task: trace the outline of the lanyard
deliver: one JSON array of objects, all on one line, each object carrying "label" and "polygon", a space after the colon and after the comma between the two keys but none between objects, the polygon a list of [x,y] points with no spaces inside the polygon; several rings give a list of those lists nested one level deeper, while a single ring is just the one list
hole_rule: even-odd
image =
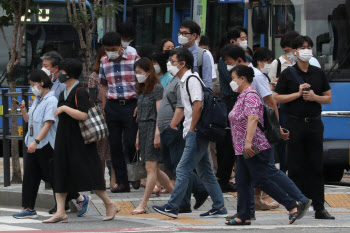
[{"label": "lanyard", "polygon": [[40,99],[36,105],[31,115],[31,126],[33,126],[33,116],[36,109],[43,99],[43,98],[38,97],[36,98],[40,98]]}]

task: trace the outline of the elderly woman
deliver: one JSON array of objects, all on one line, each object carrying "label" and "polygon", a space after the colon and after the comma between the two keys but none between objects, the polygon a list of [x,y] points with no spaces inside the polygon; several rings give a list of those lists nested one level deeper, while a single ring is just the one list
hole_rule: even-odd
[{"label": "elderly woman", "polygon": [[233,91],[240,93],[236,102],[232,110],[229,114],[229,118],[233,143],[237,160],[236,178],[238,193],[237,217],[226,221],[226,225],[250,225],[250,185],[254,185],[267,193],[281,204],[284,205],[289,212],[289,223],[292,224],[296,219],[304,216],[306,208],[299,208],[304,206],[293,199],[284,192],[283,189],[270,179],[270,171],[268,164],[270,149],[270,144],[262,131],[257,127],[259,121],[262,126],[265,124],[263,118],[264,106],[257,92],[251,85],[254,76],[254,72],[252,68],[242,65],[237,65],[230,71],[232,79],[230,85]]},{"label": "elderly woman", "polygon": [[66,84],[66,88],[60,95],[58,102],[58,106],[55,112],[55,116],[59,118],[55,143],[53,181],[56,194],[57,212],[49,219],[42,221],[45,223],[68,222],[68,218],[64,209],[67,192],[93,191],[103,202],[106,208],[106,217],[102,220],[106,221],[114,219],[115,215],[120,209],[111,201],[106,193],[104,175],[102,171],[101,162],[97,152],[96,143],[85,144],[81,132],[79,125],[79,121],[83,121],[87,119],[88,115],[88,111],[91,105],[87,91],[83,89],[78,79],[82,72],[82,66],[81,62],[75,59],[65,59],[59,66],[60,72],[59,81]]}]

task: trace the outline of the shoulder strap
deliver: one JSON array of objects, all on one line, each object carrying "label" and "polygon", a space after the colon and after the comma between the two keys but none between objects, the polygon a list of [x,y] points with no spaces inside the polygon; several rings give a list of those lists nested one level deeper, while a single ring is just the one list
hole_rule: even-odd
[{"label": "shoulder strap", "polygon": [[195,75],[191,75],[187,78],[186,83],[186,90],[188,94],[190,103],[192,107],[193,103],[190,95],[188,84],[189,85],[188,83],[190,78],[193,77],[197,78],[197,79],[200,83],[202,87],[203,92],[205,88],[206,88],[203,84],[201,80],[196,76]]},{"label": "shoulder strap", "polygon": [[[257,94],[260,99],[260,97],[257,92],[250,91],[249,93],[248,91],[244,97],[243,102],[243,107],[244,109],[245,99],[247,95],[247,94],[252,93]],[[266,129],[262,126],[260,122],[258,120],[258,126],[262,132],[265,132]]]},{"label": "shoulder strap", "polygon": [[[80,87],[78,88],[77,89],[75,95],[75,100],[76,106],[78,109],[77,98],[77,94],[79,89],[84,89],[85,91],[85,88],[84,87]],[[94,101],[90,95],[89,96],[89,92],[88,95],[90,99],[90,100],[93,104],[95,107],[96,105]]]},{"label": "shoulder strap", "polygon": [[288,68],[291,72],[292,74],[299,84],[303,84],[305,83],[301,76],[297,74],[297,73],[296,69],[292,66],[288,67]]},{"label": "shoulder strap", "polygon": [[171,101],[168,95],[166,95],[168,101],[173,111],[175,112],[175,107]]},{"label": "shoulder strap", "polygon": [[276,77],[280,77],[279,76],[281,73],[281,62],[279,58],[277,60],[278,64],[277,69]]},{"label": "shoulder strap", "polygon": [[197,65],[199,72],[200,77],[202,77],[202,72],[203,62],[203,58],[204,54],[206,51],[206,50],[199,47],[198,46],[197,61]]}]

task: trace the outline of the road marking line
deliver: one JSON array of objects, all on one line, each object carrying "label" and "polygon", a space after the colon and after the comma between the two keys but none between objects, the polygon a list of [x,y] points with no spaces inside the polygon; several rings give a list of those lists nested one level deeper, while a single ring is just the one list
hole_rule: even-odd
[{"label": "road marking line", "polygon": [[0,232],[21,232],[26,231],[30,232],[38,230],[38,229],[22,227],[8,225],[4,224],[0,224]]}]

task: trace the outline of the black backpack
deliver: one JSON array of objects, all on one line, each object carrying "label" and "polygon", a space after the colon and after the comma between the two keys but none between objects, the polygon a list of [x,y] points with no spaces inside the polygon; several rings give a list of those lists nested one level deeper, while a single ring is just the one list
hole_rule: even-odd
[{"label": "black backpack", "polygon": [[226,133],[225,129],[227,126],[227,111],[225,103],[218,97],[213,94],[212,90],[204,86],[200,78],[194,75],[192,75],[187,78],[186,83],[186,88],[191,106],[193,106],[193,103],[190,94],[188,86],[188,82],[191,77],[195,77],[201,84],[204,95],[204,104],[202,110],[201,116],[196,126],[196,131],[199,137],[205,138],[213,142],[222,140]]},{"label": "black backpack", "polygon": [[[267,139],[271,145],[274,144],[279,143],[279,142],[281,138],[280,129],[280,125],[276,114],[274,109],[264,105],[264,126],[262,126],[260,122],[258,122],[258,126],[260,129],[265,135]],[[259,96],[260,99],[260,96],[255,92],[249,92],[244,96],[243,105],[244,108],[245,98],[248,93],[253,93]]]}]

